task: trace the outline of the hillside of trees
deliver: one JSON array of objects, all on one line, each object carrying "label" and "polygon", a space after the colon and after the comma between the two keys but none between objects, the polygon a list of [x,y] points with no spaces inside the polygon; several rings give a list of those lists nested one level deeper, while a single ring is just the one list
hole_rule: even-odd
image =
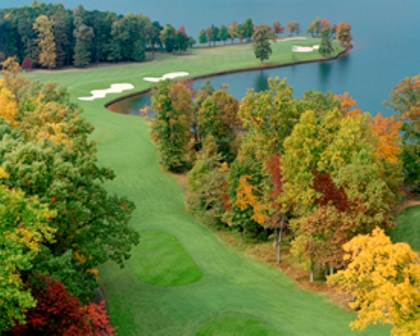
[{"label": "hillside of trees", "polygon": [[[418,77],[403,80],[395,87],[387,104],[396,110],[397,115],[386,118],[379,113],[374,117],[356,107],[356,103],[348,94],[336,95],[309,90],[300,98],[296,98],[286,80],[268,79],[269,89],[261,92],[250,90],[240,103],[223,87],[216,91],[208,81],[196,92],[181,82],[165,81],[158,83],[152,98],[152,106],[156,113],[156,119],[152,121],[152,137],[156,143],[162,166],[170,171],[188,171],[185,200],[188,210],[207,224],[220,229],[239,230],[242,239],[266,240],[273,235],[277,251],[277,263],[281,262],[282,239],[287,238],[293,255],[308,272],[312,283],[317,271],[329,276],[328,281],[353,294],[357,300],[350,305],[358,311],[358,320],[351,324],[354,328],[363,329],[371,323],[389,323],[394,326],[393,334],[415,335],[420,315],[420,260],[406,243],[393,244],[384,232],[395,226],[395,207],[404,195],[403,190],[417,191],[419,178],[418,150],[419,146],[419,83]],[[405,131],[402,139],[400,130]]]},{"label": "hillside of trees", "polygon": [[0,82],[0,298],[0,333],[10,330],[13,335],[50,335],[54,334],[83,335],[109,335],[112,331],[103,304],[92,303],[97,285],[97,266],[111,260],[122,267],[130,255],[131,248],[139,243],[139,234],[127,225],[135,205],[124,197],[108,194],[103,185],[105,181],[112,180],[115,176],[112,170],[97,165],[96,143],[88,139],[94,128],[82,117],[77,106],[70,102],[68,92],[53,82],[43,84],[31,82],[19,75],[21,68],[12,58],[3,63],[4,70]]}]

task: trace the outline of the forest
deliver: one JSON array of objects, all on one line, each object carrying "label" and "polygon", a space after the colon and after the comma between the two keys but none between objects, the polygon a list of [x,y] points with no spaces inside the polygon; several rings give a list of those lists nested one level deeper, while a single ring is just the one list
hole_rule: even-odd
[{"label": "forest", "polygon": [[[72,65],[80,67],[101,62],[141,62],[146,60],[146,50],[151,52],[150,59],[154,58],[155,49],[171,53],[176,52],[182,53],[197,43],[194,37],[188,35],[184,26],[177,28],[168,23],[163,27],[160,23],[140,14],[118,15],[112,12],[92,11],[85,10],[81,4],[74,10],[65,9],[63,5],[39,3],[35,1],[32,5],[18,8],[0,9],[0,63],[10,57],[15,57],[25,70],[41,67],[51,69]],[[239,43],[272,39],[286,32],[278,20],[271,26],[264,24],[257,27],[249,17],[244,23],[233,22],[229,25],[222,24],[220,28],[213,25],[200,31],[198,38],[200,45],[222,43],[238,41]],[[328,33],[328,37],[336,35],[341,44],[347,46],[351,45],[350,25],[345,22],[332,26]],[[317,18],[310,25],[306,31],[313,36],[319,36],[330,23]],[[289,35],[300,33],[299,23],[293,21],[286,24]],[[268,46],[266,41],[263,48],[259,43],[260,51],[256,51],[257,58],[266,52]],[[260,34],[255,34],[256,29]],[[326,56],[332,51],[327,51]]]},{"label": "forest", "polygon": [[418,190],[419,175],[418,156],[419,119],[418,102],[419,76],[399,82],[391,93],[391,100],[386,103],[397,111],[396,116],[384,117],[379,113],[374,117],[355,106],[356,102],[348,93],[337,95],[309,90],[300,98],[293,97],[293,88],[284,80],[277,78],[268,80],[269,90],[257,92],[250,89],[240,103],[223,86],[216,91],[208,81],[196,93],[188,83],[165,81],[159,82],[152,96],[152,108],[158,113],[152,123],[152,136],[159,152],[161,165],[169,171],[188,171],[186,186],[186,208],[203,222],[220,229],[239,230],[242,239],[266,240],[274,233],[277,250],[277,263],[281,262],[282,239],[286,238],[291,246],[291,253],[309,273],[311,283],[316,272],[322,272],[330,283],[352,293],[356,300],[349,305],[358,311],[358,319],[350,325],[361,330],[372,323],[385,322],[394,325],[392,335],[415,335],[419,329],[420,267],[418,256],[406,243],[393,244],[385,232],[395,226],[395,207],[403,197]]},{"label": "forest", "polygon": [[[373,115],[363,111],[349,93],[338,95],[311,90],[298,97],[286,79],[270,78],[266,89],[258,92],[250,89],[240,102],[231,95],[227,84],[215,89],[209,81],[196,91],[191,81],[160,80],[152,90],[151,107],[156,116],[126,143],[147,146],[150,135],[160,164],[163,170],[155,169],[139,183],[131,183],[129,174],[141,175],[140,165],[150,153],[145,151],[132,161],[139,164],[132,170],[127,168],[124,183],[113,189],[114,171],[100,164],[106,156],[119,170],[122,166],[112,156],[123,149],[109,146],[117,130],[132,135],[138,121],[119,121],[128,116],[115,116],[115,128],[97,121],[103,118],[103,101],[91,106],[81,102],[89,117],[100,125],[97,134],[68,90],[55,82],[29,81],[24,71],[34,68],[82,67],[101,62],[140,62],[154,58],[155,49],[163,53],[181,54],[197,43],[183,27],[163,26],[145,16],[86,10],[81,6],[71,11],[60,4],[43,4],[35,1],[31,7],[0,9],[0,61],[3,68],[0,86],[0,333],[15,335],[39,334],[100,335],[118,334],[114,324],[129,329],[134,323],[117,316],[131,310],[146,320],[149,312],[139,309],[147,304],[130,293],[139,282],[155,295],[157,309],[161,309],[159,291],[166,287],[204,283],[186,290],[204,290],[200,294],[213,299],[207,291],[212,272],[187,251],[202,243],[187,240],[196,237],[185,229],[192,216],[182,216],[183,204],[170,203],[162,194],[176,195],[166,177],[167,173],[185,177],[184,203],[187,211],[210,230],[233,233],[241,241],[249,244],[272,241],[277,265],[284,261],[284,247],[306,273],[310,283],[321,280],[353,297],[349,305],[358,316],[350,325],[352,329],[364,330],[372,324],[390,324],[392,335],[416,335],[420,329],[420,262],[418,254],[407,243],[393,243],[388,234],[396,226],[398,204],[420,193],[420,76],[403,79],[393,88],[385,105],[395,110],[394,116]],[[286,31],[292,36],[300,34],[301,28],[298,22],[255,25],[249,17],[242,23],[208,27],[201,30],[197,40],[203,49],[224,44],[252,42],[256,57],[263,62],[271,55],[270,43]],[[324,57],[331,53],[333,37],[347,51],[352,45],[351,26],[343,21],[334,26],[329,20],[316,17],[305,33],[320,39],[319,53]],[[245,279],[235,277],[227,270],[238,266],[220,262],[217,266],[226,273],[226,286],[216,281],[218,292],[237,290],[254,298],[239,285]],[[93,300],[99,283],[111,298],[108,312],[104,301]],[[99,157],[97,135],[112,149]],[[130,276],[118,279],[114,267],[129,269]],[[156,264],[163,270],[160,274],[149,265],[156,253],[161,257]],[[169,234],[153,213],[164,213],[164,226],[173,225]],[[186,271],[182,262],[164,259],[178,254],[189,263]],[[137,305],[117,301],[127,293]],[[162,182],[159,194],[147,181]],[[212,310],[209,306],[188,308],[194,313],[200,309]],[[150,205],[139,196],[152,195]],[[260,287],[264,304],[270,300]],[[194,230],[204,230],[199,223],[193,222]],[[152,302],[148,293],[139,291],[141,296]],[[142,277],[146,271],[150,273],[147,282]],[[80,74],[85,81],[90,74]],[[179,239],[173,232],[182,231]]]}]

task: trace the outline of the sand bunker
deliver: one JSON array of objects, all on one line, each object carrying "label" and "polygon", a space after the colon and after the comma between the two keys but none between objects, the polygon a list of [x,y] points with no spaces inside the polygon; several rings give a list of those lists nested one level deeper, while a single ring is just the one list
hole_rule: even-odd
[{"label": "sand bunker", "polygon": [[168,73],[159,78],[153,77],[146,77],[142,78],[146,81],[153,82],[158,82],[162,80],[169,79],[178,78],[176,77],[181,77],[189,75],[189,73],[187,72],[170,72],[172,73]]},{"label": "sand bunker", "polygon": [[109,93],[120,93],[123,91],[132,89],[135,87],[131,84],[124,83],[122,84],[111,84],[110,88],[101,90],[93,90],[89,92],[93,95],[90,97],[80,97],[77,99],[81,100],[86,101],[91,101],[95,99],[102,98],[103,98]]},{"label": "sand bunker", "polygon": [[295,52],[311,52],[319,49],[319,45],[315,45],[312,47],[308,47],[296,46],[292,46],[292,51]]}]

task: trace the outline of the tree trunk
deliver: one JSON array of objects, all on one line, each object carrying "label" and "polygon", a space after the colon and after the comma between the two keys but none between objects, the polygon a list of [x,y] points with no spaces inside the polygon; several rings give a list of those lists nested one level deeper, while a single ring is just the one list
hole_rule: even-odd
[{"label": "tree trunk", "polygon": [[314,281],[314,271],[313,266],[311,266],[310,277],[310,283],[313,283]]},{"label": "tree trunk", "polygon": [[279,264],[281,259],[281,251],[282,233],[284,224],[285,216],[283,213],[279,229],[278,228],[277,243],[277,258],[276,263]]},{"label": "tree trunk", "polygon": [[334,268],[331,264],[330,266],[330,275],[333,275],[334,273]]},{"label": "tree trunk", "polygon": [[329,275],[328,274],[328,263],[325,263],[325,276]]}]

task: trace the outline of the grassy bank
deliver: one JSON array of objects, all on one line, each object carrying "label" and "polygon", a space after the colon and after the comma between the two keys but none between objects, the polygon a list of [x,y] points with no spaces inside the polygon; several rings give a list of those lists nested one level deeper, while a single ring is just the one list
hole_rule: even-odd
[{"label": "grassy bank", "polygon": [[[55,80],[66,83],[76,97],[83,96],[89,96],[89,91],[93,89],[104,89],[113,83],[131,83],[135,88],[120,94],[110,94],[105,98],[109,101],[124,94],[141,91],[151,87],[151,83],[143,80],[143,77],[159,77],[170,72],[187,71],[190,75],[181,79],[196,77],[226,71],[250,68],[261,67],[317,60],[322,60],[321,56],[317,50],[310,52],[292,52],[292,46],[312,46],[320,43],[319,39],[309,38],[305,40],[280,40],[276,43],[272,43],[273,52],[269,60],[262,64],[255,57],[251,44],[240,44],[220,46],[213,48],[195,48],[182,55],[162,53],[155,53],[155,60],[141,63],[119,64],[109,64],[94,66],[84,69],[58,70],[38,70],[27,74],[28,79],[34,78],[44,81]],[[343,49],[334,41],[335,52],[332,56],[339,54]]]},{"label": "grassy bank", "polygon": [[[360,335],[360,332],[351,332],[348,325],[355,315],[332,304],[326,297],[306,292],[297,287],[280,271],[245,256],[226,246],[211,232],[185,212],[182,191],[175,178],[159,169],[154,143],[150,140],[148,124],[142,118],[112,113],[103,107],[105,103],[121,94],[115,94],[90,102],[79,102],[76,97],[88,95],[89,91],[108,87],[113,83],[132,83],[137,91],[147,88],[150,84],[141,79],[145,76],[159,76],[171,71],[188,71],[192,77],[214,72],[257,65],[250,45],[237,45],[224,48],[201,49],[188,56],[160,55],[158,61],[140,64],[129,64],[70,71],[39,71],[28,74],[31,79],[56,80],[68,87],[73,100],[78,102],[85,112],[84,116],[95,125],[94,139],[99,142],[98,157],[100,164],[114,169],[117,178],[106,186],[108,190],[126,196],[135,202],[137,207],[130,224],[138,230],[142,236],[141,246],[135,247],[132,257],[122,270],[110,262],[100,268],[100,284],[106,297],[113,324],[118,328],[119,335],[217,335],[224,334],[244,336],[246,329],[254,335]],[[281,42],[274,45],[274,54],[270,62],[282,59],[289,62],[291,45],[313,45],[317,40]],[[389,335],[389,328],[375,326],[368,329],[365,335]],[[296,54],[298,60],[320,55],[315,52]],[[153,260],[156,267],[150,264],[148,260]]]}]

